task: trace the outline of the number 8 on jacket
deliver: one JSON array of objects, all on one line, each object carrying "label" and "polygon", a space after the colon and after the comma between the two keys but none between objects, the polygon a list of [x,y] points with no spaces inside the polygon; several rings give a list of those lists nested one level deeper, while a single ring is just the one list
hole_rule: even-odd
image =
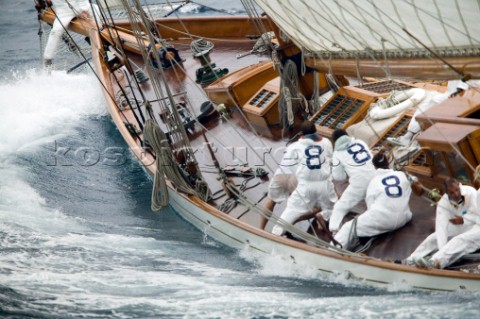
[{"label": "number 8 on jacket", "polygon": [[398,185],[400,185],[400,181],[398,177],[393,175],[385,177],[381,180],[382,184],[386,186],[385,191],[386,195],[390,197],[395,198],[401,197],[403,193],[402,188]]},{"label": "number 8 on jacket", "polygon": [[306,165],[310,170],[319,169],[321,168],[322,163],[320,160],[320,155],[322,154],[323,150],[320,146],[316,145],[309,145],[305,150],[306,161]]}]

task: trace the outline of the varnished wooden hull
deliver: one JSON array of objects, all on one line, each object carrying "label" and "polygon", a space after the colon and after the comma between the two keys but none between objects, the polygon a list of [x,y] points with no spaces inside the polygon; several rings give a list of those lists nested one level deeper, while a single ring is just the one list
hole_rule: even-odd
[{"label": "varnished wooden hull", "polygon": [[213,208],[200,204],[195,200],[189,200],[170,188],[171,205],[179,215],[205,234],[231,247],[250,250],[261,259],[265,255],[270,255],[282,257],[286,263],[292,262],[300,266],[304,265],[310,269],[315,268],[322,274],[354,280],[362,283],[378,287],[408,287],[435,290],[455,291],[459,290],[480,291],[480,279],[478,275],[443,270],[429,269],[425,270],[378,260],[373,258],[357,257],[344,255],[325,249],[318,248],[267,233],[237,220]]},{"label": "varnished wooden hull", "polygon": [[[170,204],[178,214],[205,234],[229,246],[241,249],[249,249],[256,254],[281,256],[285,261],[316,268],[320,272],[324,274],[351,278],[370,285],[380,286],[403,285],[416,288],[452,291],[462,289],[476,291],[480,291],[480,275],[453,271],[431,269],[425,270],[381,260],[376,258],[339,252],[310,245],[274,235],[268,232],[258,229],[255,224],[257,220],[244,221],[238,213],[226,214],[213,205],[202,201],[198,197],[179,193],[169,184]],[[131,110],[120,110],[112,97],[115,96],[115,84],[112,80],[112,73],[105,64],[102,39],[92,26],[88,34],[92,42],[92,55],[97,73],[102,83],[102,87],[111,117],[127,144],[143,166],[153,176],[155,172],[154,160],[141,146],[139,141],[129,132],[125,125],[126,120],[134,121]],[[272,134],[268,138],[270,145],[277,146],[285,144]],[[249,136],[251,128],[239,126],[240,132]],[[220,121],[211,126],[213,131],[221,132]],[[200,138],[192,138],[192,144],[200,143]],[[263,181],[262,186],[265,190],[268,182]],[[186,61],[186,65],[194,62]]]}]

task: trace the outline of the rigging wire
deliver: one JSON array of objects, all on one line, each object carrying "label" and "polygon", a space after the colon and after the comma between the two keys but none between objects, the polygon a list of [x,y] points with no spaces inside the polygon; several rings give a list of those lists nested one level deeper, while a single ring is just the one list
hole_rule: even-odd
[{"label": "rigging wire", "polygon": [[[263,143],[258,134],[254,128],[241,108],[237,103],[234,103],[236,108],[251,130],[257,139],[258,140],[262,143]],[[179,21],[186,31],[191,40],[193,41],[193,38],[185,24],[183,22],[177,14],[177,18],[179,19]],[[261,155],[257,154],[255,150],[252,147],[252,149],[255,155],[256,154],[259,159],[262,159]],[[231,94],[229,90],[228,93],[229,96],[232,101],[235,101],[235,99]],[[217,80],[219,79],[217,75],[215,74]],[[274,171],[271,168],[270,171]]]},{"label": "rigging wire", "polygon": [[[340,10],[340,14],[343,14],[343,12],[350,12],[351,19],[357,19],[361,23],[370,28],[371,32],[375,32],[367,21],[362,21],[358,19],[365,16],[362,13],[363,10],[369,17],[372,22],[384,24],[382,21],[384,21],[383,18],[384,17],[398,27],[402,25],[397,22],[398,21],[393,20],[393,16],[385,14],[385,12],[380,9],[380,7],[374,5],[372,1],[370,1],[371,5],[373,6],[374,10],[373,12],[377,12],[377,17],[371,13],[373,11],[368,8],[364,8],[358,5],[354,5],[353,7],[357,8],[358,12],[357,14],[352,13],[349,9],[342,5],[337,3]],[[443,25],[450,25],[449,21],[444,21],[442,18],[434,17]],[[408,37],[404,38],[401,34],[398,34],[398,31],[395,31],[398,35],[396,36],[407,41],[412,41]],[[422,12],[431,18],[433,18],[431,13],[428,12],[421,8]],[[387,25],[385,30],[391,34],[394,29]],[[393,8],[398,17],[398,11],[395,3],[392,3]],[[465,35],[471,40],[473,40],[473,38],[465,32],[458,31]],[[375,56],[372,56],[373,52],[364,52],[368,55],[375,60]],[[324,15],[322,15],[322,12],[316,12],[316,17],[320,16],[324,18]],[[410,53],[403,49],[396,46],[401,52]],[[265,7],[269,7],[276,10],[270,6],[269,3],[264,3]],[[414,6],[415,4],[407,1],[407,5]],[[321,41],[323,35],[321,34],[317,38]],[[289,15],[295,14],[295,10],[292,12],[288,12]],[[398,54],[395,52],[390,52],[387,54]],[[331,10],[327,5],[325,10]],[[287,24],[291,22],[282,20]],[[327,23],[332,24],[332,21],[327,21]],[[328,49],[324,50],[326,52],[330,52]],[[331,39],[332,42],[335,42],[335,39]],[[452,27],[456,30],[459,28]],[[380,35],[380,39],[385,37],[381,36]],[[317,53],[318,56],[323,54]],[[381,67],[380,62],[378,67]],[[358,54],[356,53],[349,53],[352,54]],[[310,30],[313,32],[316,30]],[[394,38],[393,41],[397,41]],[[307,4],[304,2],[305,6]],[[282,3],[278,5],[282,5]],[[382,15],[379,14],[382,13]]]},{"label": "rigging wire", "polygon": [[[251,204],[249,208],[257,212],[257,214],[259,214],[263,216],[270,216],[263,212],[258,212],[255,208],[259,209],[254,205],[252,205]],[[240,134],[239,135],[247,146],[250,146],[250,149],[254,149],[246,139]],[[235,125],[230,123],[232,128],[235,130],[236,130]],[[301,232],[302,231],[297,228],[295,228],[297,232]],[[267,165],[267,166],[273,173],[273,170]],[[282,169],[283,171],[283,169],[280,165],[280,169]],[[250,124],[250,122],[248,121],[246,122]],[[290,231],[294,233],[296,232],[294,231]],[[228,118],[226,121],[229,122]],[[252,131],[255,132],[255,130]],[[264,142],[262,141],[261,141],[262,143]],[[303,198],[302,198],[303,200],[305,199]],[[274,220],[273,222],[275,222]]]},{"label": "rigging wire", "polygon": [[[115,101],[115,100],[111,94],[107,89],[96,73],[93,69],[93,68],[86,58],[83,56],[90,68],[94,73],[98,80],[104,88],[108,95],[118,108],[119,106]],[[293,233],[296,233],[300,232],[299,235],[300,236],[304,233],[293,226],[290,226],[293,228],[289,230]],[[119,113],[121,113],[121,116],[125,119],[127,123],[129,123],[128,119],[126,119],[125,115],[119,108]],[[142,140],[139,135],[135,132],[134,133],[139,141],[143,144]],[[97,28],[97,32],[101,31],[99,25],[98,27],[98,22],[96,19]],[[103,11],[101,11],[102,13],[102,18],[105,22],[106,21],[105,14],[104,16]],[[118,79],[115,75],[115,79],[117,80],[117,84],[118,84],[120,88],[121,86],[118,81]],[[139,125],[141,125],[140,119],[136,118]],[[76,42],[74,41],[73,40],[74,45],[78,46]],[[245,143],[249,145],[248,141],[245,140],[244,139]],[[256,205],[249,205],[253,208]],[[325,244],[322,240],[321,245]],[[288,229],[288,225],[284,228]],[[65,29],[66,30],[65,26],[61,26]],[[69,33],[67,32],[70,37],[71,37]],[[256,207],[258,211],[258,207]],[[314,239],[315,241],[315,237],[313,237]],[[114,39],[114,37],[111,38]],[[123,51],[123,46],[122,49]]]},{"label": "rigging wire", "polygon": [[[471,36],[468,33],[468,31],[465,23],[463,19],[462,18],[462,22],[467,33],[467,37],[471,40]],[[413,2],[411,3],[410,3],[416,10],[416,12],[418,12],[418,8]],[[458,5],[458,1],[457,3],[456,1],[457,11],[460,12],[460,9]],[[361,9],[365,10],[366,9],[360,8],[358,7],[360,6],[353,6],[356,7],[358,11],[359,10]],[[458,71],[454,68],[452,67],[457,73],[462,74],[464,74]],[[340,7],[342,7],[338,2],[337,1],[337,5]],[[379,10],[377,6],[375,6],[376,10]],[[356,16],[352,14],[351,14],[354,18]],[[441,21],[444,22],[443,19],[440,18]],[[384,47],[383,51],[385,52],[385,47],[383,46]],[[469,166],[470,165],[471,167],[471,164],[467,162]],[[347,9],[343,7],[344,10],[346,10]],[[388,74],[390,72],[387,72],[387,76]],[[463,156],[464,160],[466,159]],[[367,24],[368,26],[368,23],[364,23]],[[266,4],[267,6],[269,5],[267,4]],[[397,9],[396,12],[398,12]],[[457,152],[459,151],[457,150],[456,150]],[[461,153],[460,156],[462,156]]]},{"label": "rigging wire", "polygon": [[255,206],[255,205],[254,204],[254,206]]},{"label": "rigging wire", "polygon": [[[249,141],[245,140],[245,139],[242,134],[239,134],[247,146],[249,146],[251,150],[252,149],[254,153],[258,158],[263,159],[250,144]],[[252,127],[252,131],[256,136],[259,141],[266,147],[263,141],[260,139],[259,138],[256,132]],[[273,172],[273,169],[266,163],[265,163],[268,169]],[[241,110],[239,110],[243,117],[245,118],[245,116]],[[246,121],[250,126],[251,127],[251,123],[250,123],[247,118]],[[234,125],[230,123],[231,127],[233,127],[233,129],[235,129]],[[230,122],[230,120],[226,118],[226,122]],[[296,228],[296,230],[301,232],[302,231]],[[174,64],[178,64],[178,62],[174,62]],[[182,23],[180,19],[181,24],[184,25],[183,22]],[[252,206],[251,209],[256,208]],[[240,108],[238,107],[240,106],[236,105],[237,108]]]},{"label": "rigging wire", "polygon": [[[140,21],[147,27],[146,34],[153,50],[153,54],[157,61],[159,68],[157,69],[164,84],[163,89],[159,80],[155,77],[151,77],[153,89],[157,91],[157,98],[160,97],[165,98],[163,90],[166,92],[170,106],[170,113],[173,117],[173,122],[169,131],[170,136],[173,140],[176,135],[176,141],[172,140],[172,145],[181,150],[186,157],[185,161],[186,165],[195,167],[193,175],[195,176],[195,182],[198,196],[203,199],[206,200],[211,192],[203,178],[201,172],[198,168],[198,162],[195,155],[186,132],[186,128],[182,125],[182,121],[175,101],[167,80],[165,73],[158,60],[159,59],[156,47],[157,40],[153,34],[156,30],[148,19],[144,10],[138,0],[133,0]],[[137,41],[140,47],[145,47],[144,43],[142,43],[137,35]],[[145,61],[149,61],[148,57],[146,57],[146,51],[141,50]],[[138,28],[136,31],[139,35],[139,24],[133,23],[133,25]],[[147,70],[153,71],[153,65],[149,64]],[[159,102],[165,102],[165,108],[167,108],[166,99]],[[181,144],[182,148],[178,148]],[[168,123],[170,121],[164,121]]]},{"label": "rigging wire", "polygon": [[[104,7],[107,11],[111,22],[111,27],[106,29],[113,42],[115,38],[112,33],[112,27],[117,37],[115,39],[121,39],[119,33],[119,29],[115,25],[114,20],[109,4],[104,0]],[[125,58],[125,65],[128,70],[133,73],[133,69],[131,65],[132,61],[128,58],[122,41],[118,40],[117,47],[119,46],[121,53]],[[145,107],[148,115],[152,118],[151,114],[148,109],[147,99],[144,95],[136,76],[133,76],[136,86],[145,104]],[[134,95],[134,98],[137,105],[138,111],[142,119],[142,123],[138,122],[139,126],[142,130],[143,124],[146,120],[140,105],[138,103],[136,96]],[[105,16],[102,11],[102,18],[107,26],[107,20]],[[131,88],[130,80],[126,72],[124,72],[125,76],[126,76]],[[136,112],[133,108],[131,112]],[[132,89],[132,94],[134,94],[133,88]],[[130,30],[126,30],[124,31],[130,32]],[[126,95],[125,97],[127,100],[128,98]]]},{"label": "rigging wire", "polygon": [[[383,26],[384,25],[388,25],[387,24],[384,20],[385,17],[387,20],[392,20],[392,18],[388,15],[384,15],[380,14],[381,12],[381,10],[377,4],[374,0],[370,0],[370,5],[374,8],[377,15]],[[390,39],[394,39],[392,40],[396,42],[395,43],[396,47],[401,47],[401,45],[397,38],[390,28],[387,28],[386,30],[390,35]],[[351,0],[352,4],[353,6],[353,0]],[[357,7],[357,13],[359,9]],[[344,11],[343,9],[342,12]],[[392,1],[394,0],[390,0]]]},{"label": "rigging wire", "polygon": [[[253,5],[247,7],[246,5],[248,1],[244,0],[243,3],[246,8],[248,13],[252,18],[253,21],[258,21],[259,27],[257,28],[263,28],[263,21],[257,13],[256,15],[256,10]],[[266,211],[263,207],[260,211],[254,209],[256,205],[250,204],[250,208],[255,211],[262,216],[276,224],[277,224],[277,221],[274,217],[273,219],[270,217],[274,215],[270,211]],[[280,65],[279,72],[283,77],[285,72],[284,67]],[[298,232],[303,232],[297,228],[293,226],[295,230],[293,233]],[[272,45],[271,52],[276,52],[274,47]],[[302,196],[299,197],[305,202],[305,198]],[[284,171],[282,167],[279,165],[280,171]],[[325,242],[318,238],[324,245]],[[293,115],[290,111],[290,119]],[[329,242],[325,244],[330,245]],[[283,84],[286,81],[282,81]],[[295,85],[298,85],[297,81]],[[250,0],[251,4],[253,2]]]},{"label": "rigging wire", "polygon": [[[446,25],[442,23],[443,31],[449,42],[452,47],[454,46],[452,39],[449,33]],[[437,16],[442,17],[441,11],[439,6],[437,2],[437,0],[433,0],[434,4],[437,14]],[[406,29],[406,26],[403,26],[402,29]],[[443,18],[440,19],[443,20]]]},{"label": "rigging wire", "polygon": [[[137,113],[131,103],[128,93],[123,88],[115,72],[111,72],[124,98],[124,100],[130,108],[133,114],[138,126],[140,130],[143,130],[144,125],[145,121],[145,117],[142,110],[140,105],[134,93],[134,89],[131,85],[130,80],[127,75],[127,80],[131,89],[137,108],[140,118],[138,117]],[[105,14],[104,10],[106,9],[108,13],[113,26],[113,19],[109,4],[104,0],[104,6],[100,6],[99,9],[100,16],[98,19],[102,20],[104,25],[108,25],[108,20]],[[125,57],[125,50],[122,41],[118,41],[120,45],[121,52]],[[112,42],[115,37],[113,36],[111,28],[107,28],[107,32],[112,40]],[[116,35],[116,39],[121,39],[117,29],[113,28]],[[129,60],[127,58],[125,61],[127,68],[132,69],[129,64]],[[101,29],[97,22],[97,30],[100,37],[101,37],[100,29]],[[146,100],[141,90],[139,90],[144,100]],[[138,82],[135,76],[135,80],[138,88],[139,88]],[[143,142],[140,138],[141,145],[143,145]],[[96,11],[92,10],[96,16]],[[97,21],[97,16],[94,20]]]},{"label": "rigging wire", "polygon": [[[149,21],[139,2],[134,0],[136,11],[139,18],[139,23],[134,23],[137,35],[142,34],[140,26],[140,22],[146,26],[149,31],[146,33],[150,43],[150,47],[159,67],[158,69],[154,69],[154,67],[147,63],[146,69],[149,71],[153,86],[156,91],[157,98],[161,97],[161,101],[168,101],[170,104],[170,111],[174,118],[174,123],[181,123],[180,115],[179,115],[173,95],[167,83],[165,75],[160,59],[156,50],[156,44],[158,40],[152,32],[152,26],[151,21]],[[192,149],[187,142],[188,140],[184,127],[180,125],[175,126],[171,125],[169,129],[171,133],[179,134],[176,142],[182,142],[191,156],[191,158],[194,158]],[[148,49],[142,41],[138,41],[139,46],[143,47],[142,54],[145,61],[149,61],[149,56],[147,56]],[[156,76],[158,71],[164,83],[163,90],[161,83]],[[164,110],[167,111],[168,108],[165,102],[165,106]],[[164,94],[164,89],[167,95],[166,97]]]},{"label": "rigging wire", "polygon": [[[309,25],[311,31],[315,33],[318,37],[317,40],[321,41],[322,38],[330,42],[333,46],[338,48],[344,51],[349,51],[339,45],[337,39],[336,41],[332,34],[330,38],[324,35],[325,29],[319,30],[314,26],[309,24],[308,20],[306,20],[295,11],[290,11],[284,6],[283,2],[278,2],[279,5],[282,6],[287,15],[291,19],[284,19],[279,16],[277,18],[282,21],[286,24],[294,28],[302,29],[295,25],[292,25],[293,21],[299,20]],[[338,25],[327,18],[325,18],[324,14],[328,14],[328,6],[326,6],[327,11],[321,12],[312,7],[310,12],[315,13],[315,17],[319,17],[327,23],[339,30],[346,36],[345,39],[355,48],[355,44],[348,39],[351,39],[358,42],[357,37],[342,29]],[[387,74],[384,67],[379,63],[371,52],[367,51],[366,53],[375,61],[377,61],[379,66],[383,71]],[[323,42],[319,45],[324,48],[325,51],[331,54],[335,52],[327,47]],[[265,2],[265,6],[270,8],[273,13],[277,10],[272,7],[267,3]],[[304,44],[299,47],[309,47],[302,41],[297,39],[297,41]],[[357,47],[357,51],[364,50],[366,46],[364,45],[360,48]],[[306,6],[309,6],[303,1],[301,2]],[[293,19],[290,15],[294,15]],[[353,14],[352,16],[356,18]]]},{"label": "rigging wire", "polygon": [[[249,127],[251,131],[258,141],[266,148],[267,148],[267,146],[263,140],[260,137],[255,129],[250,122],[241,108],[236,102],[234,106],[235,106],[241,116],[247,124]],[[247,145],[250,146],[252,151],[258,159],[263,160],[263,159],[262,155],[258,153],[254,147],[247,141]],[[177,17],[182,25],[190,36],[191,39],[193,40],[187,28],[178,15],[177,16]],[[271,172],[275,171],[267,164],[269,163],[265,163],[265,165]],[[229,91],[228,94],[233,102],[235,99],[231,94]],[[226,119],[226,122],[229,122],[232,127],[234,126],[230,121],[229,119]],[[202,93],[206,96],[205,92]],[[188,73],[184,72],[186,73],[188,77]]]},{"label": "rigging wire", "polygon": [[[376,131],[374,132],[377,134],[378,134]],[[456,148],[454,147],[453,147],[454,149]],[[456,151],[459,152],[459,150]],[[452,144],[452,146],[453,146],[453,145]],[[460,155],[461,155],[461,154],[460,153]],[[464,160],[465,160],[465,159],[464,158]]]},{"label": "rigging wire", "polygon": [[[444,19],[440,18],[440,19],[434,15],[430,12],[418,6],[418,10],[423,12],[426,15],[433,19],[438,20],[440,24],[444,24],[453,30],[457,31],[458,32],[464,36],[470,41],[471,45],[473,45],[473,42],[478,43],[476,44],[480,43],[480,39],[473,38],[470,34],[466,25],[459,5],[457,0],[455,0],[456,7],[459,18],[462,22],[462,24],[464,28],[464,30],[457,28],[455,24],[451,23],[448,19]],[[412,6],[417,8],[417,7],[413,2],[416,0],[406,0],[406,2]]]}]

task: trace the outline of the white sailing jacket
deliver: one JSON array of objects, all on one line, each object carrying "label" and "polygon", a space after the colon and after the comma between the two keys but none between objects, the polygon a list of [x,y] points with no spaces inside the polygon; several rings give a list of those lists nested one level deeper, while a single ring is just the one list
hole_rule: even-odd
[{"label": "white sailing jacket", "polygon": [[349,177],[349,183],[355,183],[362,182],[366,177],[368,181],[375,173],[375,168],[371,161],[373,157],[368,146],[362,140],[358,140],[351,136],[344,135],[337,140],[335,144],[335,149],[333,153],[332,164],[332,176],[334,180],[343,180]]},{"label": "white sailing jacket", "polygon": [[297,167],[299,163],[299,158],[296,151],[298,147],[297,143],[300,141],[296,141],[287,146],[284,154],[278,168],[276,170],[274,175],[282,174],[284,175],[295,174]]},{"label": "white sailing jacket", "polygon": [[299,183],[308,182],[322,181],[331,179],[331,164],[333,149],[331,142],[328,139],[324,138],[317,134],[312,134],[304,137],[297,142],[294,149],[292,149],[292,155],[298,159],[298,166],[296,170],[296,176]]},{"label": "white sailing jacket", "polygon": [[[456,228],[464,228],[468,231],[468,227],[473,225],[477,220],[477,192],[474,187],[460,184],[460,192],[463,197],[464,195],[465,203],[461,206],[454,206],[450,201],[447,194],[443,195],[437,204],[436,214],[435,231],[437,239],[437,244],[439,249],[443,247],[448,241],[448,237],[452,234],[456,234],[459,233],[453,230]],[[464,225],[454,225],[449,220],[455,216],[460,216],[464,217]],[[473,221],[468,217],[473,217]]]},{"label": "white sailing jacket", "polygon": [[410,182],[405,174],[405,173],[391,169],[379,169],[376,170],[375,175],[369,183],[365,200],[367,205],[367,210],[372,210],[381,211],[381,214],[388,218],[393,215],[404,214],[409,220],[412,214],[409,207],[409,201],[412,191]]}]

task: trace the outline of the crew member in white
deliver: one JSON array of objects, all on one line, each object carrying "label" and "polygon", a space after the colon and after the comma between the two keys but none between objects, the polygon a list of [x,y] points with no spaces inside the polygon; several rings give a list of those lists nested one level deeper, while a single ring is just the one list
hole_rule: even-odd
[{"label": "crew member in white", "polygon": [[407,132],[403,135],[397,138],[393,137],[387,138],[388,141],[393,144],[406,147],[412,143],[422,130],[420,124],[416,119],[417,116],[423,114],[432,107],[436,105],[441,103],[449,98],[454,97],[461,94],[469,88],[469,84],[463,81],[456,80],[454,81],[449,81],[447,91],[443,93],[433,91],[428,94],[431,95],[418,105],[417,104],[416,110],[411,119],[407,128]]},{"label": "crew member in white", "polygon": [[356,218],[344,224],[334,238],[345,249],[349,250],[354,248],[355,242],[357,237],[369,237],[395,230],[403,226],[411,220],[412,214],[409,207],[409,200],[412,192],[411,183],[404,172],[398,171],[389,168],[389,162],[387,157],[383,153],[379,153],[374,156],[372,161],[376,169],[375,175],[369,183],[366,194],[366,198],[367,210]]},{"label": "crew member in white", "polygon": [[[451,223],[458,225],[461,225],[465,223],[474,223],[471,229],[454,237],[444,246],[431,257],[431,264],[436,268],[444,268],[450,265],[465,255],[477,251],[480,247],[480,216],[478,211],[476,212],[467,212],[467,214],[463,216],[457,216]],[[477,192],[477,198],[480,196]],[[477,208],[478,206],[478,200],[477,202]]]},{"label": "crew member in white", "polygon": [[[279,217],[290,224],[299,217],[317,207],[321,209],[321,214],[324,219],[328,220],[337,197],[331,177],[331,163],[333,148],[331,142],[327,139],[315,133],[303,136],[296,144],[292,154],[296,155],[299,161],[299,164],[296,170],[296,176],[298,183],[297,187],[288,199],[286,208]],[[310,225],[309,220],[303,220],[295,224],[296,227],[306,232]],[[276,225],[272,228],[272,233],[278,235],[282,235],[286,232],[283,227]],[[304,126],[311,127],[315,130],[314,123],[306,121],[302,125],[302,131],[304,131]]]},{"label": "crew member in white", "polygon": [[352,208],[362,200],[364,200],[369,182],[375,174],[375,168],[371,161],[373,157],[367,145],[362,141],[349,136],[345,130],[338,129],[333,132],[332,137],[335,147],[333,154],[332,165],[332,176],[334,180],[344,180],[348,178],[349,185],[335,204],[332,213],[329,223],[329,228],[332,233],[339,231],[342,220]]},{"label": "crew member in white", "polygon": [[[276,170],[272,179],[270,182],[268,190],[267,198],[264,204],[264,208],[269,211],[272,212],[277,203],[280,203],[288,199],[297,186],[297,180],[295,175],[296,169],[299,163],[299,157],[294,154],[295,151],[298,147],[298,141],[296,141],[287,146],[279,166]],[[316,133],[316,129],[314,125],[303,125],[301,128],[301,135],[300,137]],[[260,218],[260,228],[265,229],[268,219],[262,216]]]},{"label": "crew member in white", "polygon": [[51,65],[58,45],[62,38],[62,36],[72,19],[76,17],[83,17],[85,18],[93,16],[91,6],[89,0],[54,0],[53,4],[56,14],[56,18],[53,24],[44,52],[44,63],[46,66]]},{"label": "crew member in white", "polygon": [[[438,248],[439,252],[432,257],[432,262],[438,261],[439,262],[436,266],[442,268],[461,257],[461,255],[475,246],[475,242],[469,243],[469,240],[476,236],[470,232],[478,219],[477,214],[477,192],[472,186],[462,185],[454,178],[449,178],[444,182],[445,192],[437,204],[435,226],[435,232],[427,237],[406,260],[407,264],[415,264],[419,266],[427,266],[430,264],[424,258]],[[453,237],[458,239],[447,245],[448,240]],[[460,234],[465,234],[465,236],[459,237]]]}]

